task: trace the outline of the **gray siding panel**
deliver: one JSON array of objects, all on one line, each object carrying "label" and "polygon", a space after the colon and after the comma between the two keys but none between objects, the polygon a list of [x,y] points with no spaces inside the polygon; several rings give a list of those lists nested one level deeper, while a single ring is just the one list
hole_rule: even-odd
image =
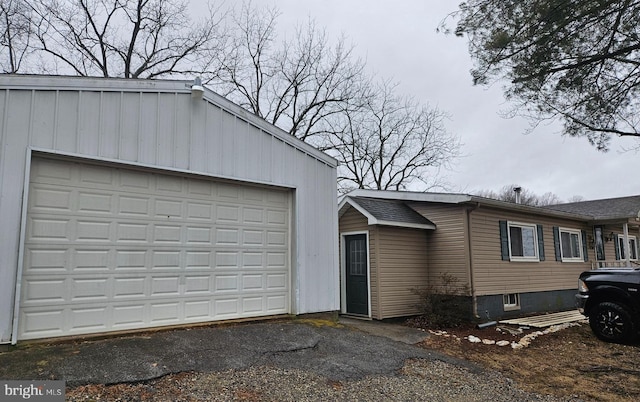
[{"label": "gray siding panel", "polygon": [[96,159],[104,159],[167,169],[184,170],[199,174],[294,188],[296,196],[295,231],[299,237],[294,264],[298,285],[292,304],[297,307],[294,313],[304,313],[337,310],[339,306],[339,276],[336,238],[337,234],[336,175],[334,160],[209,91],[203,100],[190,98],[189,84],[181,81],[121,80],[68,77],[45,77],[1,76],[0,81],[0,220],[2,224],[0,257],[0,343],[9,341],[18,255],[21,207],[27,152],[28,148]]}]

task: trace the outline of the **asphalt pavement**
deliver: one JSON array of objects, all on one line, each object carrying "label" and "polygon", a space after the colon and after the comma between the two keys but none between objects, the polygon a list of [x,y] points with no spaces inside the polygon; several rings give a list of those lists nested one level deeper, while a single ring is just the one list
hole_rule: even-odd
[{"label": "asphalt pavement", "polygon": [[359,379],[371,375],[392,375],[398,372],[407,359],[423,359],[438,360],[464,367],[470,371],[480,372],[476,366],[412,345],[422,336],[413,329],[393,324],[356,321],[343,319],[340,324],[330,320],[287,320],[187,328],[108,337],[104,339],[77,339],[63,342],[20,345],[0,355],[0,380],[65,380],[68,386],[91,384],[111,384],[143,381],[174,373],[193,371],[210,372],[232,369],[244,369],[254,366],[267,366],[308,370],[336,381]]}]

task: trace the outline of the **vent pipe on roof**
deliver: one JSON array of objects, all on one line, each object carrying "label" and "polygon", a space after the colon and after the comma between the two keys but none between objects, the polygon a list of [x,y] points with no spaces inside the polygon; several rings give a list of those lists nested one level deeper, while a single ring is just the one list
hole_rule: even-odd
[{"label": "vent pipe on roof", "polygon": [[520,187],[514,187],[513,190],[515,193],[515,203],[517,204],[521,204],[521,196],[522,188]]}]

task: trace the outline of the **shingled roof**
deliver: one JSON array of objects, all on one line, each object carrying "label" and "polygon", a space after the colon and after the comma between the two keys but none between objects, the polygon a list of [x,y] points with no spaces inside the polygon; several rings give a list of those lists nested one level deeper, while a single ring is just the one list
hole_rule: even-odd
[{"label": "shingled roof", "polygon": [[436,229],[435,224],[411,208],[402,201],[398,200],[379,199],[363,197],[348,197],[344,200],[369,218],[369,224],[378,224],[405,227],[413,227],[427,229]]},{"label": "shingled roof", "polygon": [[569,203],[545,206],[544,208],[581,215],[589,216],[596,220],[626,219],[631,218],[636,218],[640,216],[640,196],[630,196],[624,197],[596,200]]}]

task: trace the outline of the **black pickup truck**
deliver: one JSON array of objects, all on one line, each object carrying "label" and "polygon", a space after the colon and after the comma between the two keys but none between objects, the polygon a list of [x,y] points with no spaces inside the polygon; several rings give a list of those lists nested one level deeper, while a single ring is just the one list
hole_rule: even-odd
[{"label": "black pickup truck", "polygon": [[577,306],[582,313],[589,318],[589,322],[592,330],[599,339],[609,342],[626,343],[637,339],[640,328],[640,269],[634,268],[626,269],[601,269],[583,272],[579,277],[579,292],[576,296]]}]

